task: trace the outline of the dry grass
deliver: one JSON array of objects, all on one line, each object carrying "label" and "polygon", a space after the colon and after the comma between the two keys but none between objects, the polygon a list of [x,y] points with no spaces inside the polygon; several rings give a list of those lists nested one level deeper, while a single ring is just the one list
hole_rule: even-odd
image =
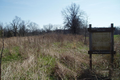
[{"label": "dry grass", "polygon": [[[84,37],[80,35],[75,35],[77,36],[72,35],[54,34],[46,34],[44,35],[34,36],[22,37],[18,37],[6,38],[5,41],[5,47],[3,55],[2,66],[2,80],[77,80],[82,79],[93,78],[91,77],[87,77],[88,73],[92,73],[91,74],[90,76],[93,76],[94,74],[94,79],[96,79],[100,77],[100,74],[98,77],[97,73],[89,71],[89,56],[87,50],[88,52],[88,39],[87,41],[87,45],[84,45]],[[104,68],[105,69],[109,69],[109,54],[108,56],[100,55],[94,55],[93,58],[93,69],[100,69]],[[120,44],[119,40],[116,40],[115,43],[115,50],[117,51],[117,55],[115,57],[115,61],[116,69],[120,69],[120,67],[118,53],[120,53],[120,49],[118,49],[118,47],[120,48]],[[1,47],[2,44],[0,40],[0,42],[0,49],[2,46]],[[119,75],[119,74],[120,73],[116,74]]]}]

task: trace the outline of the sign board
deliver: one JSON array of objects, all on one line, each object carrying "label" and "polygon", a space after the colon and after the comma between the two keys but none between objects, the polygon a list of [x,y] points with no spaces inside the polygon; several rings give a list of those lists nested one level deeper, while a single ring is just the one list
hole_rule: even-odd
[{"label": "sign board", "polygon": [[111,50],[111,33],[109,32],[93,32],[92,35],[92,50]]}]

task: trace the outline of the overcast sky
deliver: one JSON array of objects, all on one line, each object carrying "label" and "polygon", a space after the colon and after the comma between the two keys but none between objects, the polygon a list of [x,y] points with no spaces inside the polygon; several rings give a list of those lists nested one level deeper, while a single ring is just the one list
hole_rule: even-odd
[{"label": "overcast sky", "polygon": [[20,17],[23,20],[29,20],[38,24],[42,29],[43,25],[46,25],[50,23],[54,25],[63,25],[63,17],[61,13],[61,11],[67,7],[68,6],[72,4],[70,3],[77,3],[75,4],[80,5],[80,9],[84,11],[85,11],[86,15],[87,13],[89,23],[93,25],[91,26],[98,27],[96,26],[106,27],[110,26],[111,23],[114,23],[115,26],[120,26],[120,0],[0,0],[0,22],[7,23],[11,22],[15,17],[16,16]]}]

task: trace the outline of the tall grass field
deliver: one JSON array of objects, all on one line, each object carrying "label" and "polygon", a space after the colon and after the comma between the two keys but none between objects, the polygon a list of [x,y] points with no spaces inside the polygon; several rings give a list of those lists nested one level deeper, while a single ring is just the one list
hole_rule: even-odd
[{"label": "tall grass field", "polygon": [[[104,80],[110,78],[109,73],[109,72],[111,69],[110,63],[111,57],[111,55],[109,54],[93,54],[92,58],[93,70],[90,70],[89,67],[89,56],[88,52],[89,48],[89,41],[87,37],[86,44],[84,44],[84,36],[80,35],[75,35],[51,34],[45,34],[43,35],[36,36],[18,37],[4,38],[4,48],[2,62],[2,67],[1,65],[2,71],[2,75],[1,73],[2,80]],[[112,69],[112,73],[111,78],[114,80],[120,80],[120,36],[116,35],[114,37],[114,49],[116,52],[115,56],[114,57],[114,63],[113,65],[114,69]],[[2,39],[0,39],[0,49],[2,49]]]}]

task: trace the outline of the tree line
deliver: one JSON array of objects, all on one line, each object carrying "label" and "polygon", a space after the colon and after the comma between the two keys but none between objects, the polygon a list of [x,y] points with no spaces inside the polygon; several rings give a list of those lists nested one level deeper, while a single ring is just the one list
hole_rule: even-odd
[{"label": "tree line", "polygon": [[[36,31],[37,33],[38,28],[37,30],[38,25],[34,22],[26,21],[22,20],[20,17],[16,16],[15,17],[9,24],[3,25],[5,24],[0,23],[0,29],[3,30],[4,30],[4,36],[6,37],[19,36],[26,36],[27,34],[31,34],[31,33],[35,34]],[[4,25],[4,27],[2,26]]]},{"label": "tree line", "polygon": [[40,29],[38,24],[34,22],[26,21],[21,19],[20,17],[16,16],[15,17],[9,24],[6,24],[6,25],[1,22],[0,25],[0,35],[2,35],[2,31],[4,31],[4,37],[8,37],[19,36],[26,36],[37,35],[46,33],[51,32],[55,30],[55,28],[58,29],[55,27],[60,27],[60,25],[56,25],[48,24],[43,26],[43,29]]},{"label": "tree line", "polygon": [[[3,29],[3,25],[4,24],[0,23],[0,27],[1,31],[4,30],[4,35],[5,37],[20,36],[36,35],[46,33],[54,32],[58,32],[74,34],[81,34],[83,33],[83,29],[84,31],[87,27],[87,26],[84,20],[83,12],[80,10],[79,5],[77,5],[74,3],[72,3],[72,4],[63,10],[62,12],[64,19],[64,26],[57,25],[57,26],[51,24],[45,25],[44,24],[43,29],[39,29],[38,27],[39,27],[37,23],[33,22],[27,21],[22,20],[20,17],[16,16],[15,17],[10,23],[4,26],[4,27]],[[60,28],[61,26],[61,29],[58,29],[58,27]]]},{"label": "tree line", "polygon": [[[0,25],[0,36],[3,30],[4,31],[4,35],[5,37],[20,36],[38,35],[41,34],[54,32],[57,33],[72,34],[80,34],[85,36],[85,38],[88,34],[87,28],[88,26],[88,18],[85,12],[80,9],[80,6],[74,3],[72,3],[72,4],[61,11],[62,14],[64,19],[64,26],[56,25],[48,24],[43,26],[43,29],[39,29],[39,25],[38,24],[34,22],[26,21],[22,20],[20,17],[16,16],[15,17],[9,24],[6,24],[3,28],[3,24],[1,22]],[[120,28],[118,27],[116,27],[115,30],[115,34],[120,34]]]},{"label": "tree line", "polygon": [[120,27],[115,27],[114,35],[115,34],[116,35],[120,35]]}]

